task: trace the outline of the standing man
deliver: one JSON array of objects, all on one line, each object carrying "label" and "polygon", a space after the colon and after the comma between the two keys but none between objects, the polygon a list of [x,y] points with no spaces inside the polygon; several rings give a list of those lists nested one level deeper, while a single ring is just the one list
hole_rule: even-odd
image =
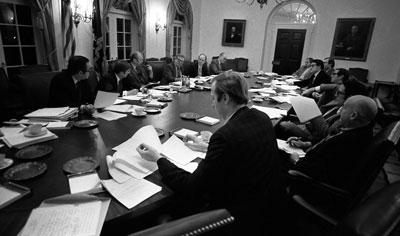
[{"label": "standing man", "polygon": [[210,74],[213,75],[219,74],[223,72],[222,65],[226,61],[226,57],[224,52],[221,52],[218,58],[213,60],[212,61],[210,65]]},{"label": "standing man", "polygon": [[67,70],[64,70],[56,75],[55,75],[50,84],[49,105],[51,107],[62,107],[66,106],[75,107],[79,107],[84,104],[88,103],[93,104],[94,100],[94,94],[92,94],[90,87],[87,80],[89,77],[89,71],[92,70],[92,66],[87,58],[83,56],[71,56],[68,62]]},{"label": "standing man", "polygon": [[182,67],[184,60],[184,56],[182,55],[175,55],[172,62],[165,65],[164,65],[163,69],[163,73],[161,81],[161,84],[165,85],[178,80],[182,75]]},{"label": "standing man", "polygon": [[198,56],[198,60],[195,60],[193,63],[193,67],[192,71],[193,71],[192,77],[204,76],[208,76],[209,74],[207,59],[207,56],[203,53],[202,53]]},{"label": "standing man", "polygon": [[132,54],[130,58],[130,72],[126,79],[124,81],[124,86],[127,90],[138,89],[147,84],[153,80],[153,74],[152,67],[149,65],[144,65],[144,61],[142,53],[138,51],[137,51],[133,53]]},{"label": "standing man", "polygon": [[285,213],[285,192],[284,183],[277,147],[276,139],[271,121],[267,115],[255,109],[247,108],[248,98],[248,86],[245,79],[236,72],[229,71],[221,74],[214,78],[211,88],[212,105],[225,124],[211,136],[206,156],[195,171],[191,174],[177,167],[166,158],[162,156],[150,145],[142,144],[136,149],[144,159],[157,163],[164,182],[172,188],[175,192],[187,197],[196,197],[196,202],[205,201],[209,208],[227,208],[235,218],[235,232],[239,235],[246,233],[250,235],[261,235],[279,228],[280,215]]}]

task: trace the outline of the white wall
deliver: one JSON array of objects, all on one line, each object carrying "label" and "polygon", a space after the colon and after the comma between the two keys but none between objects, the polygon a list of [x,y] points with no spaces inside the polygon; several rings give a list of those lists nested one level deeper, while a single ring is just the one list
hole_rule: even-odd
[{"label": "white wall", "polygon": [[87,57],[92,63],[93,61],[93,40],[92,25],[91,21],[90,23],[80,22],[78,25],[78,27],[74,29],[75,34],[76,48],[75,55],[79,55]]},{"label": "white wall", "polygon": [[166,32],[165,30],[160,30],[156,34],[155,27],[155,23],[158,18],[160,19],[162,25],[166,23],[166,14],[169,0],[146,0],[146,10],[147,14],[146,25],[146,58],[153,57],[160,58],[165,56]]}]

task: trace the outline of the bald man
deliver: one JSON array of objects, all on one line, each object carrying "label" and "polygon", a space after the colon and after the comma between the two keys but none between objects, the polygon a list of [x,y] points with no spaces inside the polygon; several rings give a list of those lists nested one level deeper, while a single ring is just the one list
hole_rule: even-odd
[{"label": "bald man", "polygon": [[352,181],[357,174],[357,170],[365,154],[365,149],[372,141],[374,120],[377,113],[377,108],[376,104],[371,98],[360,95],[355,95],[346,100],[340,113],[341,131],[337,134],[329,136],[310,148],[307,152],[305,157],[299,160],[294,154],[291,158],[294,160],[298,160],[295,165],[296,169],[314,178],[332,185],[351,191],[351,187]]}]

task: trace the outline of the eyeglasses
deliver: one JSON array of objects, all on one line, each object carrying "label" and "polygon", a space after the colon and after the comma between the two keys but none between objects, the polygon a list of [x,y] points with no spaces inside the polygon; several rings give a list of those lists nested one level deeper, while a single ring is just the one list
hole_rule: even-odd
[{"label": "eyeglasses", "polygon": [[311,64],[312,67],[318,66],[315,64]]}]

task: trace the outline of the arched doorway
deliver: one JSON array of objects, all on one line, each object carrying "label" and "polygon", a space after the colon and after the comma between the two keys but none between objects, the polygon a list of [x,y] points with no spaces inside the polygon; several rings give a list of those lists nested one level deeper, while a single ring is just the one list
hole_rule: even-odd
[{"label": "arched doorway", "polygon": [[191,60],[191,53],[193,22],[193,14],[191,5],[189,0],[171,0],[168,5],[167,14],[166,47],[166,56],[183,55],[189,60]]},{"label": "arched doorway", "polygon": [[282,74],[288,74],[292,73],[293,68],[299,67],[302,61],[309,56],[310,46],[312,43],[314,28],[317,21],[315,9],[307,1],[299,0],[297,1],[290,1],[279,4],[273,9],[267,21],[264,39],[263,52],[260,68],[266,71],[277,71]]}]

